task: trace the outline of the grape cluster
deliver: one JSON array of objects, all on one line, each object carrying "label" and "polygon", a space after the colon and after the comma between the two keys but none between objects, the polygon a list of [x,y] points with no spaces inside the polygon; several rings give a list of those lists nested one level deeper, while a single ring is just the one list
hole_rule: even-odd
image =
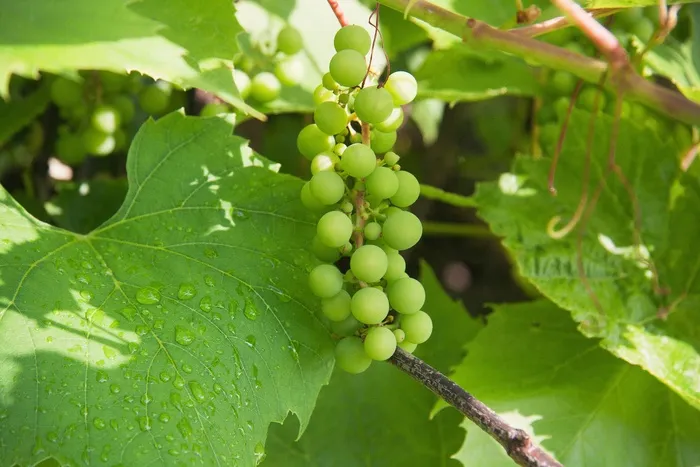
[{"label": "grape cluster", "polygon": [[128,147],[129,127],[136,115],[138,105],[143,112],[152,115],[158,115],[184,104],[184,93],[174,91],[172,84],[162,81],[149,81],[138,73],[120,74],[107,71],[82,71],[78,79],[71,79],[61,76],[53,77],[50,90],[52,102],[57,106],[61,120],[55,145],[56,156],[66,164],[73,165],[81,163],[87,155],[104,156],[123,150]]},{"label": "grape cluster", "polygon": [[[320,260],[327,262],[313,269],[309,276],[309,289],[322,300],[322,312],[331,322],[332,331],[341,338],[336,347],[336,361],[341,368],[351,373],[365,372],[373,360],[385,360],[391,357],[398,346],[410,352],[429,338],[432,332],[431,317],[422,310],[425,300],[425,292],[421,283],[405,274],[405,261],[399,251],[413,247],[422,236],[422,224],[416,216],[407,210],[418,198],[420,189],[418,180],[399,166],[399,156],[392,151],[403,116],[402,106],[412,101],[418,91],[414,77],[405,72],[392,73],[383,85],[362,85],[368,80],[366,56],[372,46],[369,34],[361,26],[349,25],[338,30],[334,40],[335,52],[328,69],[314,95],[316,102],[313,122],[300,131],[297,141],[299,152],[311,161],[312,178],[301,189],[301,200],[307,208],[321,214],[311,248]],[[350,256],[349,268],[344,274],[334,263],[342,256]]]}]

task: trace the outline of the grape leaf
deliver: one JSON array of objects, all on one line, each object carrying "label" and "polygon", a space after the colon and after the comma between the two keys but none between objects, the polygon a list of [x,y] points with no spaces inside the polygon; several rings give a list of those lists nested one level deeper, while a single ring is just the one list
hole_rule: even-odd
[{"label": "grape leaf", "polygon": [[[587,8],[616,8],[621,7],[625,8],[630,7],[637,7],[658,6],[658,0],[589,0],[585,3]],[[698,0],[667,0],[667,4],[695,3]]]},{"label": "grape leaf", "polygon": [[700,102],[700,71],[693,59],[693,51],[698,48],[698,41],[700,41],[700,32],[697,27],[693,29],[697,39],[683,44],[679,42],[672,37],[667,38],[664,43],[651,49],[645,54],[644,59],[645,63],[653,70],[658,73],[669,78],[679,89],[684,95],[690,99]]},{"label": "grape leaf", "polygon": [[[510,0],[477,1],[469,0],[434,0],[430,3],[433,3],[456,13],[483,21],[493,26],[500,27],[508,26],[515,27],[518,2],[514,2]],[[550,2],[545,0],[526,1],[526,7],[532,4],[542,8],[546,8]]]},{"label": "grape leaf", "polygon": [[10,464],[31,465],[48,455],[67,465],[254,465],[262,453],[269,422],[283,420],[289,411],[298,415],[305,428],[321,386],[329,380],[333,362],[332,343],[327,330],[311,311],[317,305],[306,285],[306,270],[317,263],[305,247],[313,233],[313,222],[297,199],[302,181],[273,171],[269,162],[252,152],[223,119],[186,117],[176,112],[154,122],[149,120],[135,137],[127,162],[129,189],[122,207],[106,224],[83,236],[42,224],[31,217],[2,190],[0,194],[0,249],[0,341],[0,459]]},{"label": "grape leaf", "polygon": [[[695,406],[700,409],[700,317],[696,312],[700,297],[700,280],[697,276],[697,257],[687,252],[696,251],[695,240],[700,233],[700,185],[696,179],[680,171],[678,157],[682,150],[668,134],[672,131],[660,120],[648,120],[657,128],[622,119],[616,151],[616,160],[634,193],[634,203],[624,183],[614,174],[608,175],[599,192],[596,188],[607,165],[609,136],[613,123],[611,116],[598,115],[596,121],[591,164],[590,198],[599,193],[595,206],[588,216],[581,242],[583,276],[578,273],[577,232],[572,233],[560,240],[553,239],[546,232],[547,223],[555,216],[563,216],[565,223],[571,218],[579,202],[585,165],[585,152],[590,114],[576,109],[573,114],[556,174],[557,197],[550,196],[546,186],[551,160],[521,157],[516,160],[513,173],[503,175],[500,181],[479,185],[476,196],[480,214],[513,254],[523,275],[556,304],[570,311],[587,336],[601,337],[603,346],[618,356],[643,367]],[[638,205],[641,245],[635,248],[635,204]],[[655,277],[665,292],[657,289]]]},{"label": "grape leaf", "polygon": [[196,87],[215,94],[238,108],[259,118],[263,116],[242,101],[234,85],[230,71],[230,62],[237,49],[236,35],[242,30],[235,17],[235,10],[231,2],[226,0],[207,0],[203,2],[152,0],[126,3],[120,0],[103,0],[97,4],[90,0],[65,0],[61,2],[50,2],[43,0],[26,0],[5,5],[0,20],[0,95],[6,95],[10,75],[14,73],[32,78],[41,70],[59,73],[67,70],[82,69],[103,69],[118,72],[137,70],[153,77],[165,79],[186,87]]},{"label": "grape leaf", "polygon": [[[294,442],[297,430],[294,421],[288,419],[282,427],[271,425],[267,452],[267,458],[262,467],[290,467],[339,465],[339,458],[346,467],[399,465],[406,466],[458,465],[448,457],[456,451],[464,434],[458,427],[461,417],[455,410],[442,414],[430,421],[430,411],[436,400],[435,396],[416,382],[389,364],[375,362],[366,373],[353,376],[340,370],[335,371],[330,385],[322,390],[308,429],[298,442]],[[434,319],[434,333],[427,342],[418,347],[415,354],[444,371],[461,360],[464,343],[474,337],[481,327],[477,321],[470,318],[460,302],[452,301],[442,288],[430,267],[423,262],[421,280],[426,289],[427,298],[425,308]]]},{"label": "grape leaf", "polygon": [[[567,312],[546,300],[535,302],[497,306],[486,327],[467,345],[468,355],[450,377],[510,421],[516,420],[516,425],[530,425],[542,446],[553,454],[566,466],[603,465],[666,466],[692,466],[700,463],[700,414],[679,397],[641,369],[616,358],[600,348],[595,340],[587,339],[578,333]],[[501,466],[514,465],[496,442],[473,427],[468,429],[465,444],[456,457],[466,466]]]}]

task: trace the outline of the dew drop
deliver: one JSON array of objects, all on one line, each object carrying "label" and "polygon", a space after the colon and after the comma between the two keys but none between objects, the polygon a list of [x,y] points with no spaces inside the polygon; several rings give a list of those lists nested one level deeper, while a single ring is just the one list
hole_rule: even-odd
[{"label": "dew drop", "polygon": [[214,258],[218,257],[218,252],[212,248],[207,247],[207,248],[204,249],[204,253],[206,257],[210,258]]},{"label": "dew drop", "polygon": [[191,374],[193,370],[192,366],[186,363],[183,363],[181,366],[182,371],[187,374]]},{"label": "dew drop", "polygon": [[46,439],[50,442],[54,443],[58,441],[58,435],[57,433],[53,431],[49,431],[46,435]]},{"label": "dew drop", "polygon": [[84,290],[80,291],[80,293],[81,298],[85,301],[88,302],[93,299],[93,295],[90,291],[86,290]]},{"label": "dew drop", "polygon": [[79,273],[75,275],[75,277],[76,281],[84,285],[88,285],[90,284],[90,280],[89,276],[83,273]]},{"label": "dew drop", "polygon": [[139,428],[143,431],[150,431],[152,427],[152,424],[151,417],[147,416],[142,416],[138,418]]},{"label": "dew drop", "polygon": [[152,403],[152,398],[148,393],[144,393],[140,399],[140,402],[144,405],[148,405],[151,401]]},{"label": "dew drop", "polygon": [[254,450],[254,454],[256,465],[260,464],[266,457],[266,454],[264,449],[264,445],[260,442],[259,442],[255,445]]},{"label": "dew drop", "polygon": [[246,344],[251,348],[254,348],[256,344],[256,339],[254,335],[248,335],[245,339]]},{"label": "dew drop", "polygon": [[199,303],[199,307],[202,311],[207,313],[211,311],[212,309],[212,301],[210,296],[206,296],[201,299]]},{"label": "dew drop", "polygon": [[177,389],[181,389],[185,386],[185,382],[183,378],[178,375],[173,380],[173,386]]},{"label": "dew drop", "polygon": [[227,326],[227,328],[229,332],[231,335],[235,335],[236,333],[236,327],[233,323],[229,323]]},{"label": "dew drop", "polygon": [[167,413],[164,412],[159,415],[159,420],[164,423],[168,423],[170,420],[170,415]]},{"label": "dew drop", "polygon": [[213,277],[209,275],[205,275],[204,278],[204,282],[207,286],[212,287],[216,286],[215,285],[215,282]]},{"label": "dew drop", "polygon": [[105,357],[110,360],[116,358],[117,354],[117,351],[111,347],[104,345],[103,344],[102,349]]},{"label": "dew drop", "polygon": [[110,391],[112,394],[116,394],[120,393],[121,389],[119,385],[115,384],[111,384],[113,385],[110,385]]},{"label": "dew drop", "polygon": [[255,306],[253,302],[249,299],[247,299],[246,302],[244,312],[245,317],[249,319],[250,320],[256,320],[258,316],[258,311]]},{"label": "dew drop", "polygon": [[101,430],[105,428],[106,426],[106,422],[101,418],[98,417],[93,420],[93,425],[96,429]]},{"label": "dew drop", "polygon": [[187,300],[192,298],[197,295],[197,291],[194,285],[190,283],[183,283],[179,286],[178,293],[178,298],[181,300]]},{"label": "dew drop", "polygon": [[176,326],[175,331],[175,339],[177,343],[184,346],[188,346],[193,343],[196,337],[194,333],[188,328],[180,326]]},{"label": "dew drop", "polygon": [[171,376],[168,372],[164,371],[162,371],[159,375],[159,377],[162,382],[166,382],[170,381],[171,377]]},{"label": "dew drop", "polygon": [[147,326],[143,325],[137,325],[135,328],[136,335],[143,336],[149,333],[149,330]]},{"label": "dew drop", "polygon": [[249,219],[250,216],[249,216],[248,212],[244,211],[243,210],[234,208],[231,213],[233,217],[234,217],[239,220],[245,220]]},{"label": "dew drop", "polygon": [[136,294],[136,300],[140,303],[146,305],[150,305],[158,303],[162,299],[159,291],[152,287],[145,287],[138,290]]},{"label": "dew drop", "polygon": [[126,307],[121,310],[120,313],[121,314],[130,322],[134,320],[136,313],[137,313],[135,308],[130,307]]},{"label": "dew drop", "polygon": [[201,385],[196,381],[189,381],[189,388],[194,398],[200,403],[206,401],[206,395]]},{"label": "dew drop", "polygon": [[108,381],[109,380],[109,376],[106,372],[102,370],[98,370],[96,373],[96,381],[99,383],[103,383]]},{"label": "dew drop", "polygon": [[192,428],[190,423],[188,419],[186,418],[182,418],[176,425],[181,435],[185,438],[189,438],[192,434]]}]

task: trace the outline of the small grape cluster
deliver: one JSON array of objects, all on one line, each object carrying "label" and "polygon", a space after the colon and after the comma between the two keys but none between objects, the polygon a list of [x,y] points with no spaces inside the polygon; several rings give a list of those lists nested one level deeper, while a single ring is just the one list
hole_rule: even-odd
[{"label": "small grape cluster", "polygon": [[170,83],[163,81],[146,83],[147,79],[138,73],[120,74],[107,71],[83,71],[76,80],[60,76],[54,77],[50,87],[51,99],[58,108],[61,120],[55,145],[55,151],[58,158],[68,165],[80,164],[88,154],[95,156],[105,156],[125,149],[128,145],[128,128],[136,115],[136,100],[145,114],[157,115],[184,104],[184,94],[177,94]]},{"label": "small grape cluster", "polygon": [[[336,347],[336,362],[348,373],[364,372],[374,360],[386,360],[392,356],[398,346],[411,353],[432,334],[432,319],[422,309],[426,294],[421,283],[405,274],[406,263],[399,251],[413,247],[422,236],[422,224],[416,216],[407,210],[419,197],[420,185],[416,178],[399,166],[399,156],[392,151],[403,116],[402,106],[412,101],[417,94],[417,82],[408,72],[396,72],[389,75],[384,85],[363,85],[368,79],[366,56],[372,46],[368,32],[358,25],[347,25],[338,31],[334,39],[336,53],[331,59],[329,69],[315,93],[316,105],[313,123],[303,128],[298,135],[297,144],[299,152],[311,161],[312,178],[301,189],[301,200],[308,209],[321,214],[311,249],[325,263],[310,271],[309,284],[312,292],[322,300],[321,311],[331,322],[332,331],[341,338]],[[344,274],[334,263],[342,256],[350,256],[349,269]]]}]

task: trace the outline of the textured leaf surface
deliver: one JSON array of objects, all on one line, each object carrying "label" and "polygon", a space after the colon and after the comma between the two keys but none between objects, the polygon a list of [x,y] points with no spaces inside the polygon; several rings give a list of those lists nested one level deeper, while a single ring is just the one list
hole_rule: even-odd
[{"label": "textured leaf surface", "polygon": [[198,119],[174,113],[156,122],[148,121],[134,140],[127,164],[130,189],[120,210],[106,224],[84,236],[43,225],[29,216],[5,192],[1,191],[0,334],[0,458],[7,464],[30,465],[48,455],[71,465],[254,465],[262,450],[269,422],[283,420],[289,411],[297,414],[305,427],[320,387],[328,381],[332,366],[332,341],[310,308],[317,306],[306,286],[306,269],[315,261],[304,248],[314,231],[305,209],[297,202],[301,181],[266,169],[267,162],[249,149],[243,139],[230,136],[232,127],[220,118]]},{"label": "textured leaf surface", "polygon": [[[657,73],[667,77],[681,90],[685,96],[696,101],[700,101],[700,71],[698,67],[700,63],[694,62],[694,53],[698,53],[700,45],[700,32],[696,25],[693,30],[694,39],[684,44],[679,43],[671,37],[645,55],[645,63]],[[695,7],[696,15],[695,25],[700,24],[700,8]]]},{"label": "textured leaf surface", "polygon": [[[540,443],[566,466],[696,466],[700,461],[700,413],[655,379],[637,367],[614,357],[599,347],[596,340],[584,338],[577,330],[568,313],[547,300],[522,304],[498,306],[484,329],[467,347],[468,355],[455,371],[452,378],[514,424],[523,427],[530,425]],[[496,442],[469,423],[465,444],[456,457],[466,466],[504,466],[515,465]]]},{"label": "textured leaf surface", "polygon": [[[681,174],[677,158],[681,149],[666,135],[663,143],[656,132],[623,119],[615,159],[631,185],[639,207],[642,249],[635,248],[634,204],[624,184],[613,174],[609,175],[585,227],[581,245],[583,270],[594,296],[589,293],[577,267],[577,232],[557,241],[547,235],[546,226],[555,215],[563,216],[565,223],[572,216],[579,201],[584,170],[589,114],[577,110],[573,115],[557,171],[556,182],[559,196],[551,197],[546,186],[550,160],[521,157],[515,163],[513,174],[503,175],[499,183],[480,184],[477,194],[480,213],[513,254],[523,275],[556,304],[570,311],[586,335],[603,338],[602,345],[617,355],[644,368],[700,409],[700,316],[697,312],[700,295],[697,255],[687,253],[696,251],[695,239],[700,235],[700,186],[697,179]],[[605,115],[596,119],[596,133],[591,164],[591,193],[595,190],[607,164],[607,144],[612,121]],[[653,276],[668,293],[656,293]],[[650,252],[651,262],[641,260],[645,250]],[[669,313],[666,322],[657,317],[660,313]]]},{"label": "textured leaf surface", "polygon": [[215,94],[245,111],[253,110],[240,99],[227,66],[237,49],[236,35],[242,30],[235,17],[232,2],[225,0],[207,0],[202,2],[151,0],[136,2],[125,2],[121,0],[102,0],[98,3],[88,0],[67,0],[59,2],[44,0],[29,0],[4,4],[0,22],[0,94],[5,94],[11,73],[32,77],[40,70],[55,72],[77,69],[104,69],[119,72],[126,70],[137,70],[156,78],[162,78],[187,87],[198,87]]},{"label": "textured leaf surface", "polygon": [[[449,456],[457,450],[465,434],[459,427],[460,417],[456,411],[441,414],[433,420],[428,419],[436,398],[428,390],[389,364],[375,362],[367,372],[352,376],[337,369],[329,386],[323,389],[309,427],[298,443],[294,441],[297,430],[293,420],[287,420],[282,428],[272,424],[267,449],[268,456],[263,467],[354,466],[458,466]],[[446,294],[429,266],[423,263],[421,280],[426,288],[427,300],[424,309],[431,314],[435,322],[435,330],[431,339],[416,350],[416,355],[445,371],[460,360],[464,343],[473,338],[482,326],[467,314],[460,302],[454,302]]]}]

